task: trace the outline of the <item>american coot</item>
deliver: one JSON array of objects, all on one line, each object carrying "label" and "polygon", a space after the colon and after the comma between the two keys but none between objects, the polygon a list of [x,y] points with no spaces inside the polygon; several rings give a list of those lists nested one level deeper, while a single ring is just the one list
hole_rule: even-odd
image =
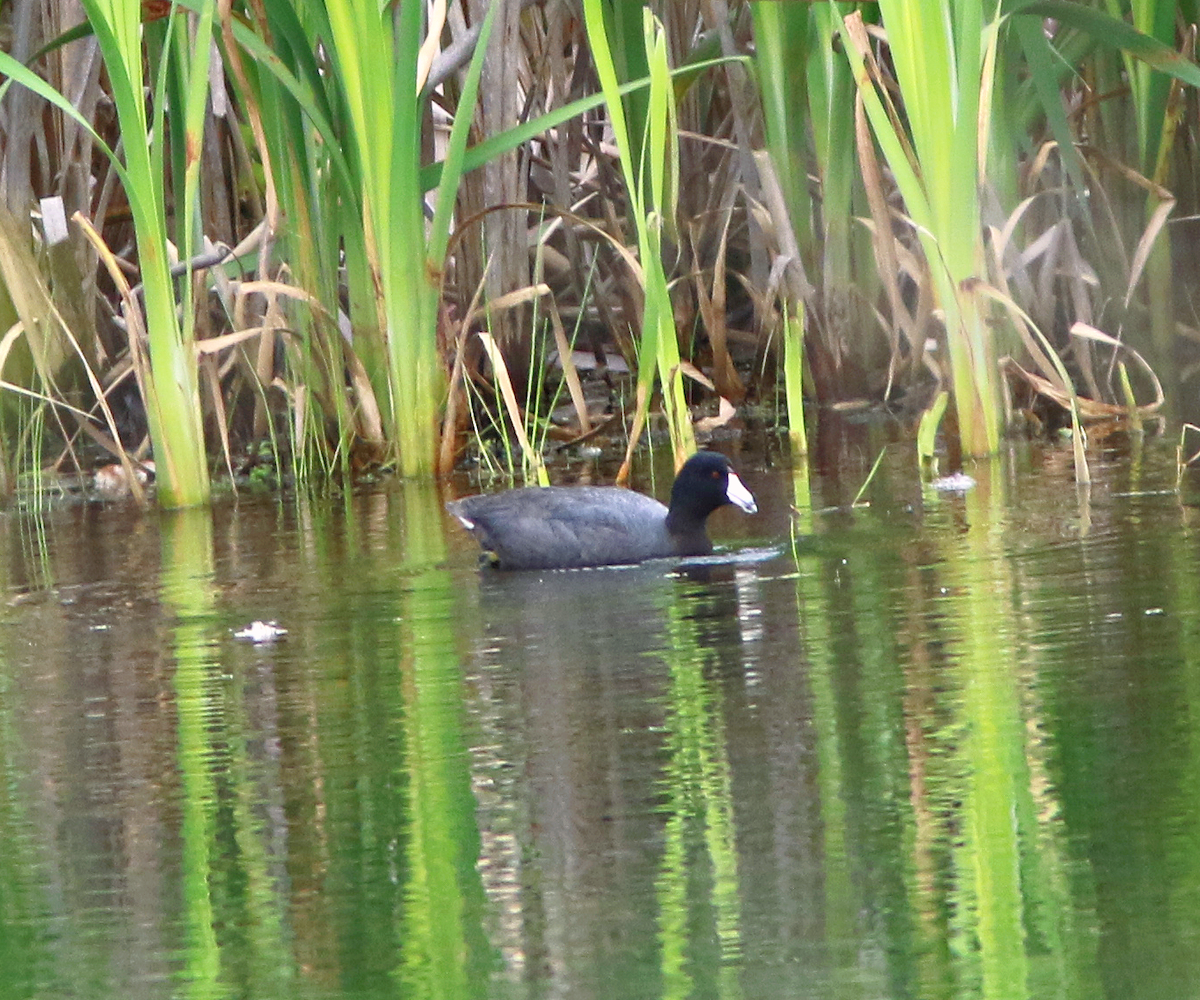
[{"label": "american coot", "polygon": [[500,569],[558,569],[637,563],[652,558],[709,554],[713,549],[704,526],[710,512],[729,502],[752,514],[757,510],[754,498],[732,469],[727,458],[715,452],[699,452],[681,467],[673,485],[669,509],[653,498],[618,487],[536,487],[516,489],[490,495],[470,496],[447,504],[447,508],[479,542],[489,563]]}]

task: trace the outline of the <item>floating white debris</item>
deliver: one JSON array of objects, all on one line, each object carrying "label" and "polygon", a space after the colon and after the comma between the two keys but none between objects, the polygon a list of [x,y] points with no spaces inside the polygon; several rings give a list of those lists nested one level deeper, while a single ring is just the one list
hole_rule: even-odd
[{"label": "floating white debris", "polygon": [[278,626],[275,621],[267,621],[255,620],[251,624],[240,630],[234,632],[235,638],[247,640],[256,644],[272,643],[287,634],[287,629]]},{"label": "floating white debris", "polygon": [[965,492],[976,486],[976,481],[971,477],[963,473],[960,472],[933,480],[930,485],[935,490],[941,492]]}]

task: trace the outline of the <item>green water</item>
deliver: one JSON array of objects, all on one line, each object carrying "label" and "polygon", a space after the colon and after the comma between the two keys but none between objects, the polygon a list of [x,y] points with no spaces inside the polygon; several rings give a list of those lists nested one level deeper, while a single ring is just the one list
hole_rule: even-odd
[{"label": "green water", "polygon": [[[792,548],[793,474],[775,459],[743,454],[738,464],[763,513],[715,517],[714,535],[743,557],[679,573],[672,565],[537,575],[480,574],[470,542],[442,514],[437,494],[393,484],[332,501],[242,499],[199,514],[142,514],[126,506],[67,503],[42,516],[0,515],[0,999],[120,997],[747,998],[1176,998],[1196,995],[1200,978],[1200,569],[1193,482],[1176,492],[1172,449],[1151,444],[1144,454],[1096,461],[1090,495],[1075,490],[1065,451],[1035,451],[972,471],[980,485],[962,497],[923,488],[903,453],[885,464],[862,508],[817,513]],[[815,479],[817,507],[848,502],[865,472]],[[276,619],[287,636],[267,646],[232,635],[254,620]]]}]

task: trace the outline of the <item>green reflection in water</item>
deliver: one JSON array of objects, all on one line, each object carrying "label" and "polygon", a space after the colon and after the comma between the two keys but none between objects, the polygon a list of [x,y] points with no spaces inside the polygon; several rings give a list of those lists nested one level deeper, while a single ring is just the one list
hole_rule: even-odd
[{"label": "green reflection in water", "polygon": [[457,596],[451,574],[441,566],[445,556],[440,500],[433,487],[410,482],[404,488],[404,569],[408,576],[400,614],[401,645],[400,682],[404,697],[404,728],[407,753],[403,764],[409,797],[409,827],[404,911],[400,926],[400,964],[397,974],[407,996],[459,1000],[486,995],[488,974],[495,963],[483,933],[484,892],[477,866],[480,842],[470,781],[470,758],[464,735],[462,677],[456,646]]},{"label": "green reflection in water", "polygon": [[[830,619],[830,607],[821,589],[821,581],[798,558],[795,594],[798,629],[807,662],[813,702],[813,723],[816,736],[817,785],[820,803],[824,897],[823,923],[826,949],[835,969],[852,968],[857,944],[857,917],[862,901],[851,880],[847,842],[847,803],[835,679],[837,672],[835,630]],[[811,493],[807,469],[801,465],[793,469],[794,504],[799,512],[811,511]],[[799,661],[796,669],[804,669]]]},{"label": "green reflection in water", "polygon": [[0,666],[0,997],[14,998],[30,996],[53,985],[52,972],[55,968],[50,947],[51,939],[44,929],[52,919],[39,892],[45,874],[30,831],[33,827],[28,814],[28,803],[20,792],[25,769],[19,758],[21,740],[14,727],[14,713],[20,709],[13,695],[8,662]]},{"label": "green reflection in water", "polygon": [[[258,995],[273,995],[290,989],[296,977],[296,965],[291,952],[288,927],[289,908],[278,849],[284,844],[281,828],[271,819],[280,812],[279,774],[270,747],[273,742],[270,732],[263,733],[263,720],[252,717],[255,710],[264,711],[265,694],[240,670],[225,681],[221,712],[221,766],[214,764],[218,801],[216,837],[219,853],[211,889],[217,924],[221,929],[222,981],[226,984],[251,984]],[[253,651],[256,672],[271,677],[266,687],[275,680],[274,645],[269,645]]]},{"label": "green reflection in water", "polygon": [[[742,951],[739,889],[730,767],[726,754],[725,726],[719,693],[704,675],[707,654],[701,651],[693,622],[681,616],[680,604],[672,606],[669,627],[672,642],[663,654],[670,672],[664,723],[669,759],[663,774],[666,820],[664,857],[656,881],[663,996],[671,1000],[697,995],[712,995],[733,1000],[743,995],[737,975]],[[715,940],[715,954],[704,943]]]},{"label": "green reflection in water", "polygon": [[[1088,1000],[1097,994],[1094,921],[1069,859],[1059,803],[1048,775],[1036,676],[1036,647],[1020,641],[1030,627],[1013,561],[1004,548],[1005,500],[983,469],[980,488],[965,498],[944,501],[963,527],[956,533],[889,534],[887,546],[867,535],[869,548],[811,570],[800,560],[796,589],[799,618],[810,667],[822,831],[824,889],[823,938],[835,992],[858,996],[865,982],[879,995],[1013,1000],[1050,995]],[[877,946],[887,958],[883,967],[862,960]]]},{"label": "green reflection in water", "polygon": [[[1051,995],[1084,999],[1097,995],[1092,908],[1075,897],[1068,868],[1061,808],[1047,774],[1043,733],[1048,725],[1037,697],[1037,651],[1021,641],[1030,624],[1021,612],[1022,585],[1004,548],[1003,530],[1006,501],[999,467],[979,468],[979,487],[965,498],[966,527],[958,545],[947,549],[940,573],[948,595],[941,601],[948,644],[954,652],[945,668],[956,689],[951,722],[929,748],[948,752],[950,763],[931,784],[933,800],[941,803],[942,837],[950,843],[951,875],[944,903],[949,911],[955,987],[961,992],[1008,1000]],[[1080,508],[1080,528],[1087,528],[1086,509]]]},{"label": "green reflection in water", "polygon": [[[1200,815],[1200,735],[1195,722],[1200,719],[1200,583],[1195,572],[1195,565],[1187,551],[1195,545],[1194,532],[1185,531],[1183,537],[1191,545],[1174,547],[1169,563],[1177,610],[1186,612],[1179,615],[1182,624],[1177,641],[1181,666],[1181,711],[1191,724],[1187,726],[1182,753],[1181,775],[1169,814],[1176,817],[1190,817],[1192,821],[1180,825],[1182,834],[1171,839],[1172,849],[1168,858],[1169,883],[1167,908],[1173,925],[1180,928],[1200,926],[1200,824],[1194,820]],[[1195,970],[1194,936],[1192,947],[1173,949],[1191,959],[1184,962],[1184,979]]]},{"label": "green reflection in water", "polygon": [[164,606],[175,617],[169,626],[176,668],[174,682],[178,732],[178,764],[181,782],[182,891],[184,936],[182,977],[188,997],[219,997],[220,958],[214,924],[214,907],[210,892],[216,860],[214,843],[216,798],[214,773],[213,720],[220,707],[216,664],[212,653],[213,573],[213,547],[210,512],[204,508],[165,513],[162,522],[162,594]]},{"label": "green reflection in water", "polygon": [[1096,922],[1094,883],[1070,859],[1068,837],[1058,793],[1050,774],[1050,749],[1045,733],[1051,728],[1048,709],[1043,705],[1037,675],[1039,653],[1023,644],[1017,659],[1020,666],[1018,680],[1022,693],[1029,795],[1020,795],[1021,877],[1025,906],[1026,950],[1029,961],[1029,993],[1034,997],[1059,996],[1084,1000],[1103,995],[1097,960],[1097,943],[1100,939]]},{"label": "green reflection in water", "polygon": [[1019,708],[1011,625],[1013,584],[1001,540],[1003,479],[997,468],[995,475],[980,474],[978,488],[969,492],[966,501],[968,523],[962,548],[947,565],[947,580],[958,580],[946,622],[960,653],[953,664],[961,686],[964,773],[961,840],[953,853],[957,872],[951,894],[962,984],[978,981],[983,997],[998,1000],[1020,1000],[1029,996],[1029,971],[1026,954],[1018,829],[1021,817],[1033,816],[1024,751],[1024,729]]},{"label": "green reflection in water", "polygon": [[14,756],[22,743],[14,727],[17,704],[13,694],[13,679],[6,655],[0,662],[0,967],[5,971],[0,986],[0,996],[13,997],[28,995],[35,987],[38,968],[46,963],[47,956],[35,929],[46,919],[37,906],[34,873],[37,869],[31,839],[26,832],[29,828],[26,807],[18,790],[22,768]]},{"label": "green reflection in water", "polygon": [[288,877],[296,959],[307,982],[322,985],[334,996],[381,997],[394,994],[407,870],[408,798],[403,696],[399,664],[400,633],[396,563],[401,562],[403,518],[394,516],[395,491],[374,491],[360,497],[345,496],[339,512],[317,503],[303,507],[303,538],[323,603],[312,607],[314,614],[295,623],[315,655],[311,663],[295,666],[295,679],[285,678],[287,697],[281,701],[283,795],[288,815]]},{"label": "green reflection in water", "polygon": [[[908,748],[910,722],[904,696],[903,645],[921,626],[912,621],[920,609],[920,582],[911,568],[911,538],[902,530],[876,524],[871,516],[854,512],[855,530],[846,535],[831,535],[847,548],[845,557],[819,563],[817,580],[802,578],[798,586],[804,614],[804,644],[811,662],[821,816],[827,875],[824,894],[826,929],[824,942],[831,975],[839,995],[913,996],[931,1000],[944,995],[932,986],[945,964],[934,939],[920,941],[907,889],[906,870],[918,841],[912,817],[913,778]],[[872,485],[872,503],[890,507],[891,469],[885,462]]]}]

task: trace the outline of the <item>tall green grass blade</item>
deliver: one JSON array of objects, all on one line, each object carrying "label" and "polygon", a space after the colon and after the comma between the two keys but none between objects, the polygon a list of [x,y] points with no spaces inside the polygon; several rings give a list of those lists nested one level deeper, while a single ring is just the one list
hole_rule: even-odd
[{"label": "tall green grass blade", "polygon": [[[605,103],[605,96],[602,92],[584,96],[522,123],[497,135],[485,136],[465,150],[463,161],[463,173],[470,172],[491,159],[517,148],[548,131]],[[732,62],[746,62],[745,56],[730,56],[689,62],[670,70],[673,87],[677,95],[699,76],[709,69]],[[443,166],[441,160],[422,167],[422,188],[427,191],[437,187]],[[617,86],[617,90],[623,97],[650,86],[650,77],[646,76]]]},{"label": "tall green grass blade", "polygon": [[[651,74],[649,52],[645,42],[644,19],[650,8],[641,0],[608,0],[604,5],[605,38],[616,77],[623,82],[649,78]],[[632,162],[641,164],[643,160],[649,127],[651,96],[640,89],[627,92],[621,100],[628,125],[629,156]],[[592,33],[590,24],[588,30],[590,45]]]},{"label": "tall green grass blade", "polygon": [[837,18],[833,4],[813,6],[811,15],[817,43],[806,63],[808,70],[808,104],[813,130],[813,150],[821,184],[821,216],[825,230],[819,237],[825,280],[834,292],[853,287],[869,296],[873,277],[859,261],[871,260],[869,233],[858,223],[854,200],[862,197],[856,151],[854,116],[846,112],[854,103],[855,84],[837,38]]},{"label": "tall green grass blade", "polygon": [[[808,65],[811,6],[803,4],[778,3],[773,0],[758,0],[750,5],[754,23],[756,77],[761,98],[767,143],[798,242],[807,250],[811,245],[811,202],[808,192],[808,172],[806,163],[808,112]],[[848,119],[844,105],[839,118]],[[812,124],[817,130],[817,117],[813,114]]]},{"label": "tall green grass blade", "polygon": [[[271,247],[288,266],[292,281],[313,297],[293,305],[291,319],[296,335],[283,340],[292,409],[290,458],[297,481],[307,481],[320,467],[330,472],[335,461],[348,473],[355,448],[382,453],[384,434],[370,380],[343,378],[346,369],[387,370],[381,338],[364,333],[350,347],[329,319],[338,315],[344,278],[350,317],[368,331],[376,329],[377,282],[372,276],[366,252],[361,193],[353,147],[343,139],[348,115],[336,73],[320,71],[313,54],[331,34],[320,4],[305,5],[303,26],[289,0],[264,0],[264,16],[248,24],[233,16],[223,26],[227,62],[235,67],[234,77],[242,86],[238,96],[248,118],[258,118],[255,137],[263,163],[267,225],[275,228]],[[274,345],[262,343],[257,376],[265,384],[273,380]],[[260,276],[274,278],[274,255],[270,252],[260,260]],[[255,434],[268,433],[265,404],[255,414]],[[270,47],[256,32],[272,38]]]},{"label": "tall green grass blade", "polygon": [[884,106],[879,74],[859,15],[844,20],[846,48],[873,131],[887,159],[925,253],[945,326],[953,391],[964,452],[970,455],[990,455],[999,448],[1000,408],[993,334],[970,289],[970,280],[983,272],[983,252],[978,193],[987,146],[989,115],[980,113],[981,97],[990,97],[990,57],[985,59],[985,26],[994,48],[995,20],[985,22],[977,0],[920,4],[881,0],[880,6],[904,106],[907,128]]},{"label": "tall green grass blade", "polygon": [[[442,391],[440,363],[436,351],[436,333],[438,302],[441,290],[440,277],[444,268],[457,191],[464,171],[465,153],[486,52],[497,6],[492,4],[485,15],[474,54],[466,74],[450,133],[437,190],[435,211],[429,230],[428,243],[422,272],[426,279],[430,351],[422,357],[429,369],[420,379],[416,394],[422,405],[428,405],[434,413],[439,406]],[[417,191],[422,190],[419,172],[412,180]],[[437,395],[425,396],[435,390]],[[430,442],[436,444],[436,435]]]},{"label": "tall green grass blade", "polygon": [[[1158,180],[1157,169],[1160,156],[1160,144],[1165,137],[1162,125],[1166,115],[1171,84],[1170,77],[1155,71],[1150,64],[1140,60],[1131,66],[1132,57],[1126,53],[1126,63],[1136,107],[1136,120],[1141,167],[1143,173]],[[1148,37],[1155,39],[1171,49],[1175,40],[1176,5],[1158,0],[1132,0],[1131,9],[1134,27]]]},{"label": "tall green grass blade", "polygon": [[[440,272],[447,249],[454,205],[454,196],[461,178],[467,167],[467,142],[471,125],[471,115],[465,112],[456,115],[452,125],[437,185],[437,202],[432,223],[428,265]],[[460,98],[460,109],[470,110],[475,106],[483,64],[483,58],[490,35],[496,6],[490,5],[484,20],[475,54],[466,74]]]},{"label": "tall green grass blade", "polygon": [[658,208],[662,228],[675,243],[679,241],[674,219],[678,198],[679,153],[678,126],[674,89],[671,85],[665,34],[661,26],[647,9],[644,16],[645,48],[649,63],[650,86],[647,128],[648,142],[643,149],[641,185],[646,185],[645,167],[649,166],[650,204]]},{"label": "tall green grass blade", "polygon": [[[83,0],[104,59],[124,143],[126,189],[138,243],[149,348],[149,370],[142,375],[147,415],[158,471],[160,501],[169,508],[205,503],[210,495],[199,399],[197,362],[189,313],[181,325],[169,270],[165,178],[162,86],[158,87],[157,127],[152,130],[146,116],[143,88],[140,4],[135,0]],[[212,21],[210,2],[208,13],[199,19],[195,37],[179,40],[164,53],[165,60],[185,60],[191,73],[202,63],[201,86],[207,88],[207,63]],[[188,233],[187,222],[181,223],[184,236]]]},{"label": "tall green grass blade", "polygon": [[[302,110],[304,119],[311,124],[322,140],[322,154],[327,157],[330,166],[347,185],[352,184],[356,175],[342,146],[343,140],[334,122],[337,116],[323,85],[320,71],[304,48],[308,43],[294,35],[302,30],[294,18],[283,17],[283,13],[294,14],[292,6],[284,0],[267,0],[271,28],[283,34],[287,44],[280,46],[280,37],[276,36],[276,45],[289,55],[297,53],[295,65],[285,62],[280,54],[248,27],[235,19],[232,25],[233,34],[239,46],[253,57],[260,73],[274,79],[295,102],[297,109]],[[289,108],[286,121],[297,151],[304,151],[304,123]],[[278,120],[268,116],[266,124],[271,125]],[[283,108],[276,99],[275,107]]]},{"label": "tall green grass blade", "polygon": [[[643,155],[649,163],[649,181],[635,156],[618,83],[616,69],[607,34],[601,0],[584,0],[584,13],[593,56],[605,98],[627,188],[631,218],[637,233],[644,294],[639,371],[639,395],[646,400],[656,371],[663,388],[663,401],[677,466],[695,449],[694,433],[684,396],[676,329],[667,280],[662,261],[662,232],[667,215],[673,215],[676,206],[659,200],[668,194],[666,125],[651,125]],[[651,73],[652,96],[648,105],[663,114],[668,96],[661,94],[661,89],[668,86],[669,74],[661,25],[647,10],[643,24],[647,58],[657,65]]]},{"label": "tall green grass blade", "polygon": [[398,450],[401,470],[408,476],[430,476],[436,468],[437,417],[443,386],[436,339],[437,303],[450,221],[476,89],[493,15],[489,8],[470,68],[441,176],[434,221],[427,234],[420,166],[423,101],[419,76],[419,50],[426,31],[422,4],[403,4],[395,14],[394,37],[391,7],[382,11],[370,0],[326,5],[348,113],[354,162],[361,173],[362,203],[366,228],[365,257],[381,288],[382,367],[373,348],[364,355],[372,385],[385,413],[389,436]]},{"label": "tall green grass blade", "polygon": [[1063,64],[1052,48],[1040,19],[1031,17],[1017,17],[1013,19],[1014,29],[1020,41],[1030,77],[1038,98],[1037,106],[1046,116],[1047,122],[1058,146],[1060,157],[1078,190],[1084,190],[1084,172],[1060,93],[1060,77],[1069,67]]},{"label": "tall green grass blade", "polygon": [[785,312],[783,323],[784,381],[786,405],[788,417],[789,436],[794,456],[807,455],[807,436],[803,400],[803,372],[805,321],[805,307],[802,300],[793,304],[793,312]]},{"label": "tall green grass blade", "polygon": [[875,476],[879,470],[887,453],[886,448],[884,448],[879,451],[875,460],[872,466],[863,482],[860,486],[853,499],[850,506],[855,507],[861,502]]},{"label": "tall green grass blade", "polygon": [[932,462],[936,455],[936,437],[949,401],[948,392],[940,391],[928,409],[922,413],[918,428],[917,439],[918,456],[924,462]]},{"label": "tall green grass blade", "polygon": [[[1051,18],[1085,33],[1096,45],[1127,53],[1150,66],[1193,87],[1200,87],[1200,66],[1173,47],[1145,33],[1122,19],[1099,9],[1068,0],[1010,0],[1002,5],[1004,15],[1031,15],[1041,18]],[[1171,9],[1169,4],[1161,6]]]}]

